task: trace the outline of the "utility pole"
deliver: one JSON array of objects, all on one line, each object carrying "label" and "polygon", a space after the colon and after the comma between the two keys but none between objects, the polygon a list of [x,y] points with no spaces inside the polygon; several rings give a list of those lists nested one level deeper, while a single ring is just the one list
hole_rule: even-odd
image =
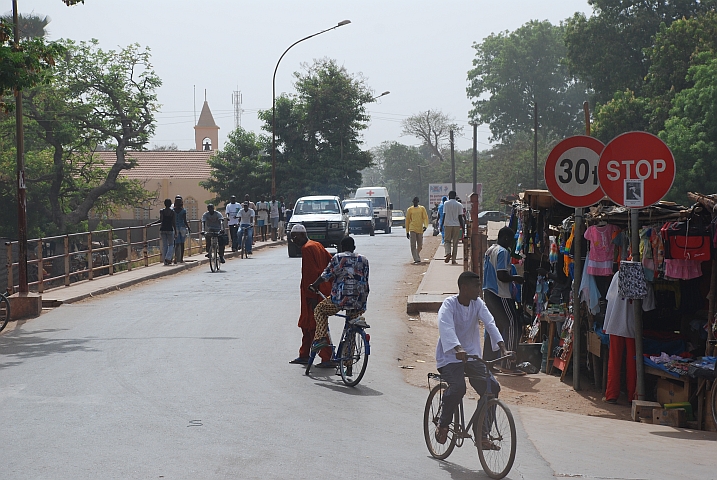
[{"label": "utility pole", "polygon": [[538,159],[537,161],[538,153],[538,113],[537,102],[534,102],[534,113],[533,111],[534,119],[534,175],[533,188],[536,189],[538,188]]},{"label": "utility pole", "polygon": [[454,133],[453,129],[450,129],[450,141],[451,163],[451,174],[452,190],[456,192],[456,171],[455,167],[454,144]]},{"label": "utility pole", "polygon": [[478,184],[477,175],[477,123],[472,123],[473,129],[473,193],[478,193],[477,184]]},{"label": "utility pole", "polygon": [[[18,218],[18,267],[19,293],[29,293],[27,277],[27,230],[26,207],[26,191],[24,161],[24,140],[22,100],[22,92],[19,88],[15,90],[16,110],[16,128],[17,172],[17,196]],[[12,1],[14,29],[14,50],[19,51],[19,44],[20,40],[18,16],[17,0]],[[40,264],[37,268],[43,268]]]}]

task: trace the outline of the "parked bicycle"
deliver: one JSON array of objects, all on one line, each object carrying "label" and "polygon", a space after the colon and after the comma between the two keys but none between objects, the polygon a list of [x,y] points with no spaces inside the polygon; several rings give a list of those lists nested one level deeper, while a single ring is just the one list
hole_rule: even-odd
[{"label": "parked bicycle", "polygon": [[[344,326],[338,348],[334,348],[334,344],[328,345],[332,350],[331,361],[337,362],[337,369],[341,376],[344,383],[348,386],[356,386],[361,380],[365,373],[370,353],[370,335],[364,331],[370,327],[363,316],[351,319],[352,315],[348,313],[334,315],[345,319]],[[308,376],[317,353],[312,350],[304,373]],[[315,290],[322,298],[326,298],[320,291]]]},{"label": "parked bicycle", "polygon": [[4,329],[8,322],[10,318],[10,305],[7,294],[6,292],[0,292],[0,332]]},{"label": "parked bicycle", "polygon": [[221,232],[215,232],[211,231],[209,232],[201,232],[210,240],[209,251],[209,260],[210,268],[211,272],[215,272],[219,271],[220,267],[219,246],[219,237],[221,234]]},{"label": "parked bicycle", "polygon": [[[429,451],[433,457],[441,460],[447,458],[456,446],[461,447],[465,439],[470,439],[477,449],[480,462],[485,473],[493,479],[501,479],[509,473],[515,459],[517,438],[514,420],[509,408],[501,401],[487,392],[488,399],[480,409],[476,409],[466,426],[464,416],[464,407],[462,399],[453,416],[453,420],[449,426],[448,440],[443,444],[437,442],[435,435],[441,413],[443,393],[448,387],[439,374],[429,372],[428,381],[430,390],[424,412],[424,437]],[[513,355],[501,357],[491,361],[485,361],[476,355],[467,355],[469,359],[474,359],[486,365],[489,373],[496,372],[493,365]],[[438,384],[431,388],[432,380],[437,380]]]}]

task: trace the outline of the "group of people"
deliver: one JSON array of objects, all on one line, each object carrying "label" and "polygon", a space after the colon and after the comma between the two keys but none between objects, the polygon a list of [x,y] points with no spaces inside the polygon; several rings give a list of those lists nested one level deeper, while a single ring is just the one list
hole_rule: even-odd
[{"label": "group of people", "polygon": [[[328,317],[342,310],[346,311],[351,321],[358,322],[362,313],[366,310],[369,291],[369,263],[366,257],[355,252],[355,242],[352,236],[342,239],[340,252],[332,256],[320,243],[309,239],[304,225],[298,224],[293,226],[289,235],[291,241],[301,248],[302,272],[300,287],[301,299],[301,310],[298,325],[302,332],[302,339],[298,357],[288,363],[306,365],[313,351],[323,360],[315,366],[319,368],[333,368],[337,366],[332,359],[331,341],[328,331]],[[325,295],[323,300],[318,292]]]},{"label": "group of people", "polygon": [[185,241],[190,232],[189,223],[187,219],[187,212],[183,205],[183,199],[181,195],[177,195],[174,200],[168,199],[164,200],[164,209],[160,210],[160,216],[158,220],[147,225],[148,226],[160,224],[160,241],[161,257],[165,265],[170,265],[180,263],[184,263],[184,253]]},{"label": "group of people", "polygon": [[[438,224],[443,240],[445,251],[444,262],[457,265],[458,244],[463,235],[465,223],[465,214],[463,206],[460,202],[455,191],[450,191],[448,197],[443,197],[442,203],[436,208],[438,215]],[[425,208],[419,204],[419,197],[413,197],[413,206],[408,208],[405,215],[406,237],[410,239],[411,249],[414,264],[421,264],[420,254],[423,244],[423,235],[429,224],[428,215]]]}]

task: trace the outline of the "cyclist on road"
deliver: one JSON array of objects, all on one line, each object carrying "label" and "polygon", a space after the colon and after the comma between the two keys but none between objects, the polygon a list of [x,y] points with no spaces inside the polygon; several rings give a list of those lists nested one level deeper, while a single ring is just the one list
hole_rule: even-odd
[{"label": "cyclist on road", "polygon": [[[487,400],[486,393],[491,393],[497,398],[501,387],[483,364],[475,360],[468,360],[466,355],[482,356],[479,320],[482,321],[489,336],[493,352],[499,350],[502,356],[508,355],[503,339],[488,308],[479,296],[481,289],[478,274],[466,270],[458,278],[459,293],[445,299],[438,313],[439,338],[436,349],[437,367],[442,379],[448,383],[448,388],[443,395],[441,413],[438,427],[435,434],[437,441],[442,444],[446,442],[450,424],[456,409],[466,392],[465,374],[469,376],[469,381],[480,397],[478,408],[480,409]],[[482,449],[491,449],[493,445],[485,438],[481,443]],[[474,431],[479,427],[474,424]]]},{"label": "cyclist on road", "polygon": [[337,313],[342,310],[346,311],[355,324],[361,325],[362,319],[357,319],[366,309],[369,290],[369,263],[366,257],[355,252],[355,243],[353,237],[346,237],[341,242],[341,252],[334,255],[322,274],[310,286],[310,290],[316,290],[320,284],[333,280],[331,296],[324,299],[315,307],[314,314],[316,325],[316,331],[311,351],[317,351],[331,344],[328,334],[328,317]]},{"label": "cyclist on road", "polygon": [[[210,203],[207,206],[207,212],[204,213],[202,217],[202,226],[205,233],[219,233],[223,232],[223,215],[214,209],[214,205]],[[219,247],[219,255],[221,263],[225,263],[224,256],[224,247],[223,236],[219,235],[218,239]],[[209,258],[210,256],[211,235],[205,235],[206,243],[206,257]]]},{"label": "cyclist on road", "polygon": [[246,243],[246,255],[252,255],[253,229],[255,218],[255,212],[250,207],[249,201],[245,201],[242,208],[237,213],[239,229],[238,240],[238,249],[241,250]]}]

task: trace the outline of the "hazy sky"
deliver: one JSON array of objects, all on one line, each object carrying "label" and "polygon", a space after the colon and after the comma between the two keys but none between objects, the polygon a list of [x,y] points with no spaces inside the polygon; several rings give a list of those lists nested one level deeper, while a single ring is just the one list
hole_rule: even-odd
[{"label": "hazy sky", "polygon": [[[53,19],[48,28],[51,39],[66,38],[81,40],[98,39],[103,49],[113,49],[133,43],[151,47],[153,66],[164,83],[157,93],[162,106],[155,135],[150,144],[164,145],[174,143],[181,149],[194,148],[193,88],[196,84],[197,116],[201,108],[206,88],[208,101],[220,130],[220,148],[234,125],[232,91],[239,89],[243,97],[241,124],[246,129],[260,132],[257,110],[272,108],[272,72],[283,51],[297,40],[335,25],[346,18],[352,23],[300,43],[290,50],[280,64],[276,81],[276,93],[293,92],[292,73],[301,69],[301,63],[324,57],[334,58],[350,72],[361,72],[377,95],[386,90],[392,92],[369,106],[372,122],[364,134],[365,145],[370,148],[388,140],[414,144],[419,142],[411,137],[401,137],[401,119],[429,108],[441,110],[466,127],[462,136],[456,139],[457,149],[468,149],[473,144],[467,122],[470,102],[466,95],[467,77],[474,55],[472,45],[492,33],[515,29],[532,19],[560,22],[577,11],[592,12],[586,0],[476,0],[472,1],[376,0],[345,1],[340,0],[86,0],[85,4],[67,8],[60,0],[18,0],[20,12],[48,15]],[[488,147],[488,127],[482,124],[479,128],[479,150]],[[11,0],[3,0],[7,11],[11,10]]]}]

